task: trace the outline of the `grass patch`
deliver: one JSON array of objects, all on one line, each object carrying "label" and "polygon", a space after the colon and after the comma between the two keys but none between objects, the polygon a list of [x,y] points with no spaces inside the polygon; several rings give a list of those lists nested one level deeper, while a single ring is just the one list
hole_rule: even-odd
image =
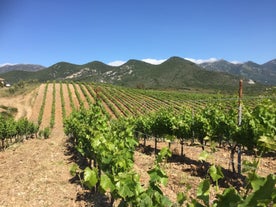
[{"label": "grass patch", "polygon": [[4,117],[9,118],[14,117],[18,111],[18,109],[14,107],[4,106],[6,105],[0,105],[0,115]]},{"label": "grass patch", "polygon": [[40,85],[40,83],[25,83],[24,86],[20,87],[17,85],[12,85],[11,87],[7,88],[0,88],[0,97],[14,97],[19,95],[26,94],[32,91]]}]

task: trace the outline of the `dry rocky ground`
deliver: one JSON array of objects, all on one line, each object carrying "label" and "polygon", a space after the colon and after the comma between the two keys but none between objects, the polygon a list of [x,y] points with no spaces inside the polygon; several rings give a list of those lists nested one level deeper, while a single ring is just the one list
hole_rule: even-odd
[{"label": "dry rocky ground", "polygon": [[[11,207],[49,206],[104,206],[106,203],[106,198],[102,196],[91,194],[86,190],[81,188],[81,185],[70,175],[69,171],[74,159],[68,139],[63,132],[62,123],[61,107],[59,93],[59,84],[56,84],[56,123],[49,139],[32,139],[26,140],[22,143],[15,144],[4,151],[0,151],[0,207]],[[167,187],[163,188],[165,194],[173,200],[176,200],[176,192],[187,192],[188,196],[196,196],[196,188],[201,180],[207,176],[207,168],[198,161],[198,157],[201,151],[201,147],[185,145],[184,150],[185,156],[179,156],[180,148],[180,144],[176,143],[170,146],[175,155],[164,164],[164,168],[170,178]],[[0,97],[0,103],[18,108],[18,112],[15,118],[26,117],[34,122],[37,118],[41,104],[45,85],[42,85],[30,93],[14,97]],[[141,176],[141,182],[147,185],[148,179],[147,170],[151,168],[154,162],[153,141],[148,141],[146,149],[141,145],[135,153],[135,169]],[[237,177],[230,172],[229,163],[229,151],[221,147],[212,157],[208,162],[222,165],[226,179],[220,184],[224,187],[231,185],[238,185],[243,178]],[[263,175],[276,172],[276,161],[275,155],[266,157],[262,160],[259,173]],[[69,103],[67,88],[63,85],[64,98],[66,99],[66,111],[68,115],[71,110]],[[46,106],[44,113],[47,118],[51,112],[51,103],[49,102]],[[51,84],[48,97],[50,101],[53,88]],[[42,126],[46,126],[49,122],[48,118],[43,120]],[[168,145],[165,143],[158,143],[158,148]],[[242,159],[252,159],[252,156],[244,155]],[[193,188],[188,190],[189,185]],[[73,87],[69,87],[73,92]]]}]

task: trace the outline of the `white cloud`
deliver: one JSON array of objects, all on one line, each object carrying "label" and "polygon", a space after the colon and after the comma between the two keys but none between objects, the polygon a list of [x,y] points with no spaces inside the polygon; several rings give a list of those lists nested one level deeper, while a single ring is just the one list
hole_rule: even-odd
[{"label": "white cloud", "polygon": [[[140,60],[151,64],[157,65],[162,63],[166,61],[168,59],[158,59],[160,60],[156,59],[147,58],[145,59]],[[113,66],[120,66],[124,64],[125,62],[126,64],[126,61],[116,60],[117,61],[113,61],[109,63],[108,64],[108,65]]]},{"label": "white cloud", "polygon": [[148,58],[146,59],[142,59],[142,61],[152,64],[157,65],[162,63],[166,61],[168,59],[160,59],[160,60]]},{"label": "white cloud", "polygon": [[0,67],[2,67],[10,65],[10,66],[13,65],[17,65],[14,63],[2,63],[4,64],[0,64]]},{"label": "white cloud", "polygon": [[193,62],[197,64],[199,64],[207,62],[215,62],[219,60],[215,58],[203,59],[199,59],[187,58],[183,58],[189,61]]},{"label": "white cloud", "polygon": [[108,65],[113,66],[120,66],[124,64],[125,63],[127,62],[125,61],[124,61],[119,60],[115,61],[108,63]]},{"label": "white cloud", "polygon": [[238,61],[230,61],[230,63],[235,64],[242,64],[244,62]]},{"label": "white cloud", "polygon": [[[203,59],[185,58],[183,59],[185,59],[192,62],[196,64],[207,63],[205,62],[210,63],[215,62],[220,60],[216,58]],[[147,58],[140,60],[151,64],[158,65],[166,61],[168,59],[158,59]],[[127,62],[128,61],[117,60],[115,61],[111,61],[113,62],[108,63],[108,65],[113,66],[120,66]],[[230,61],[231,63],[236,64],[240,64],[243,62],[237,61]],[[4,65],[15,65],[10,63],[6,63],[2,65],[0,65],[0,67]]]}]

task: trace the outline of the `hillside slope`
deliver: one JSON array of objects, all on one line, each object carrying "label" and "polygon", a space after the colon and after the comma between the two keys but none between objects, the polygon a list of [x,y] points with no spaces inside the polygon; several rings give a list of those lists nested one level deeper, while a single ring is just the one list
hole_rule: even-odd
[{"label": "hillside slope", "polygon": [[17,70],[20,71],[38,71],[44,69],[45,69],[45,67],[40,65],[32,64],[17,64],[13,65],[5,65],[0,67],[0,74],[3,73],[4,73]]},{"label": "hillside slope", "polygon": [[239,78],[236,76],[231,75],[224,72],[210,71],[206,70],[187,60],[177,57],[171,57],[171,58],[159,65],[153,65],[142,61],[134,60],[130,60],[126,63],[120,66],[110,66],[98,61],[91,62],[83,65],[79,65],[63,62],[57,63],[46,69],[35,72],[14,71],[2,74],[2,77],[12,83],[20,80],[25,80],[36,79],[42,82],[50,80],[72,80],[89,81],[107,83],[131,87],[147,88],[160,89],[158,88],[187,89],[202,89],[229,90],[234,87],[236,88]]},{"label": "hillside slope", "polygon": [[227,72],[227,73],[235,75],[241,78],[252,79],[252,80],[260,83],[272,85],[276,85],[276,59],[274,59],[264,64],[260,65],[251,61],[239,64],[235,64],[228,62],[224,60],[220,60],[215,62],[208,62],[200,64],[199,66],[206,69],[210,71]]}]

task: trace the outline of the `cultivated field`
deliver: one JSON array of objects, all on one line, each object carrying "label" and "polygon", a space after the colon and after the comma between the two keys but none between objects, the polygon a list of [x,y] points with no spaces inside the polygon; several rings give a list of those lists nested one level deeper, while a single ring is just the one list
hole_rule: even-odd
[{"label": "cultivated field", "polygon": [[[203,95],[199,95],[164,92],[147,91],[108,86],[83,83],[45,83],[29,93],[10,97],[0,97],[0,105],[14,107],[18,109],[15,119],[23,117],[39,125],[40,130],[50,127],[51,131],[49,139],[29,139],[21,143],[16,143],[10,147],[0,152],[0,206],[103,206],[104,199],[98,195],[91,194],[88,190],[83,189],[77,180],[72,178],[69,172],[71,165],[76,161],[76,157],[72,152],[71,145],[63,130],[63,121],[73,110],[77,110],[83,107],[87,109],[98,100],[105,110],[106,114],[113,120],[124,117],[137,116],[156,111],[162,108],[172,108],[179,111],[184,106],[190,106],[195,112],[213,100]],[[176,192],[185,192],[189,196],[196,197],[196,190],[201,180],[207,177],[205,166],[198,159],[202,150],[199,143],[184,142],[184,156],[180,156],[181,146],[179,141],[175,141],[170,146],[174,156],[163,165],[169,177],[168,185],[162,189],[169,198],[176,201]],[[152,166],[155,158],[154,151],[154,139],[148,139],[145,148],[142,140],[135,153],[135,164],[134,168],[140,175],[141,182],[146,184],[149,179],[147,172]],[[230,169],[229,150],[221,146],[212,156],[208,162],[218,164],[222,167],[226,178],[220,185],[224,187],[235,186],[241,189],[244,177],[235,175]],[[276,171],[276,163],[275,154],[262,159],[259,168],[259,174],[265,176]],[[222,100],[230,105],[238,101],[232,97],[223,97]],[[252,160],[252,155],[244,154],[242,160]],[[169,144],[161,141],[157,144],[159,149]],[[248,106],[253,105],[255,100],[248,99]],[[213,96],[214,100],[221,97]],[[210,150],[208,144],[206,150]]]}]

